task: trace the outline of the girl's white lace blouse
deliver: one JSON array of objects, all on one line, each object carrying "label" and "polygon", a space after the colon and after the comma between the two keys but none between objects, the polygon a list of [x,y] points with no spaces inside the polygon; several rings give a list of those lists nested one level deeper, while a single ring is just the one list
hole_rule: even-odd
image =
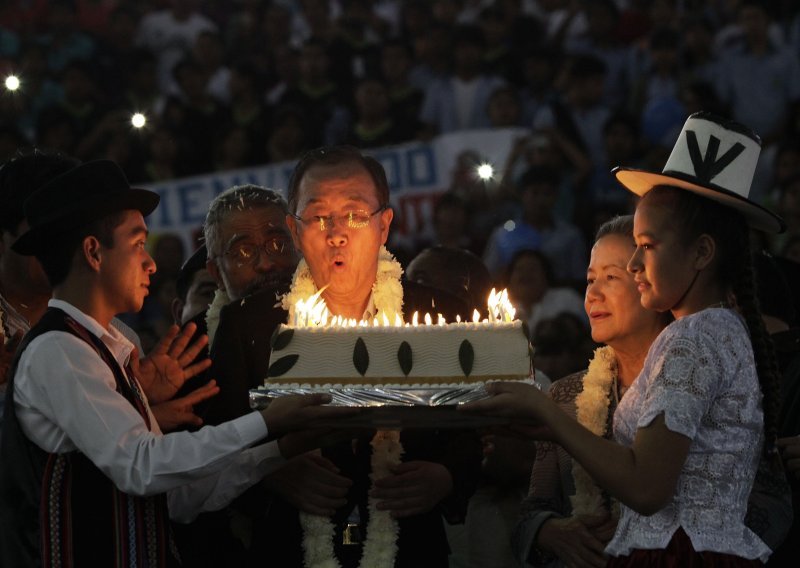
[{"label": "girl's white lace blouse", "polygon": [[668,430],[685,435],[692,440],[688,456],[681,472],[672,501],[652,516],[643,516],[622,505],[617,532],[606,549],[612,555],[626,555],[633,549],[664,549],[679,526],[683,528],[697,551],[715,551],[765,561],[770,553],[769,549],[744,523],[748,499],[752,487],[763,442],[762,396],[759,386],[749,334],[741,317],[731,309],[712,308],[681,318],[667,327],[651,346],[640,375],[620,403],[614,418],[614,436],[621,444],[632,445],[637,429],[648,425],[663,412]]}]

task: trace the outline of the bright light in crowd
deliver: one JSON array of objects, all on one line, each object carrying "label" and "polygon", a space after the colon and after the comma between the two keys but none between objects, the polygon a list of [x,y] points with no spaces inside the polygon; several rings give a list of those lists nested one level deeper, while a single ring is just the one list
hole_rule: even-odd
[{"label": "bright light in crowd", "polygon": [[484,163],[477,167],[477,172],[478,176],[483,180],[488,180],[492,178],[494,173],[494,170],[491,164]]},{"label": "bright light in crowd", "polygon": [[13,74],[6,77],[5,82],[5,86],[7,90],[11,91],[15,91],[19,89],[21,84],[19,78]]},{"label": "bright light in crowd", "polygon": [[141,113],[136,112],[131,119],[131,124],[136,128],[142,128],[146,123],[146,117]]}]

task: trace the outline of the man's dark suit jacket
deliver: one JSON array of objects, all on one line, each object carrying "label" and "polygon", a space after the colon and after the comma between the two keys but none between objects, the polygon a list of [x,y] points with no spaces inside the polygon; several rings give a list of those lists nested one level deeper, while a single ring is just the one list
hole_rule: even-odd
[{"label": "man's dark suit jacket", "polygon": [[[482,456],[479,436],[472,430],[405,429],[401,434],[405,461],[426,461],[440,463],[451,472],[454,485],[453,493],[429,513],[400,520],[399,551],[396,566],[411,567],[447,567],[449,550],[442,520],[443,516],[450,522],[462,522],[468,502],[478,483]],[[249,390],[262,385],[267,375],[271,337],[275,328],[287,320],[287,312],[278,306],[274,291],[265,291],[223,307],[211,350],[213,364],[210,375],[218,381],[221,391],[213,400],[205,419],[206,424],[217,424],[249,412]],[[249,491],[238,503],[240,507],[249,509],[248,514],[257,517],[251,552],[255,564],[265,562],[284,567],[302,566],[301,530],[296,509],[275,495],[270,499],[256,491]],[[349,442],[323,449],[323,454],[340,468],[341,474],[355,481],[348,495],[348,504],[335,514],[337,553],[344,566],[356,566],[360,555],[360,546],[341,547],[341,531],[351,511],[357,506],[362,522],[367,519],[367,492],[369,488],[370,433],[357,441],[355,452]],[[410,282],[404,282],[404,314],[442,313],[449,321],[454,321],[456,313],[467,319],[474,309],[453,295]]]}]

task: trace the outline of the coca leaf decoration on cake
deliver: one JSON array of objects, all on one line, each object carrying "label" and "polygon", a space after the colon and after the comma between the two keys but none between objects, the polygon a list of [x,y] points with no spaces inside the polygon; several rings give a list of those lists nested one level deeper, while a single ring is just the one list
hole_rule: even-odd
[{"label": "coca leaf decoration on cake", "polygon": [[362,338],[359,337],[356,341],[353,352],[353,362],[356,369],[363,377],[366,373],[369,365],[369,354],[365,343]]},{"label": "coca leaf decoration on cake", "polygon": [[472,370],[474,361],[474,350],[470,342],[465,339],[462,342],[459,348],[459,362],[462,370],[467,377],[469,376]]},{"label": "coca leaf decoration on cake", "polygon": [[270,365],[267,373],[269,377],[275,377],[283,375],[291,369],[299,358],[298,354],[293,354],[279,358]]},{"label": "coca leaf decoration on cake", "polygon": [[272,336],[270,344],[273,351],[278,351],[284,349],[290,342],[294,333],[294,329],[288,328],[283,331],[280,331],[280,325],[275,331]]},{"label": "coca leaf decoration on cake", "polygon": [[412,349],[408,342],[404,341],[400,345],[397,354],[398,361],[401,369],[405,376],[408,376],[412,369],[413,364],[412,361]]}]

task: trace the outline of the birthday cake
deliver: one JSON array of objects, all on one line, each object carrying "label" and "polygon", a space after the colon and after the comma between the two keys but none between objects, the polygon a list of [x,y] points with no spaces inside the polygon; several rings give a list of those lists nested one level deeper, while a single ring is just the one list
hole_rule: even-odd
[{"label": "birthday cake", "polygon": [[474,385],[497,380],[523,380],[531,376],[531,352],[526,328],[521,321],[483,321],[474,322],[440,323],[425,325],[376,325],[300,327],[281,325],[273,335],[266,387],[353,387],[366,386],[401,387],[428,386],[446,387]]}]

